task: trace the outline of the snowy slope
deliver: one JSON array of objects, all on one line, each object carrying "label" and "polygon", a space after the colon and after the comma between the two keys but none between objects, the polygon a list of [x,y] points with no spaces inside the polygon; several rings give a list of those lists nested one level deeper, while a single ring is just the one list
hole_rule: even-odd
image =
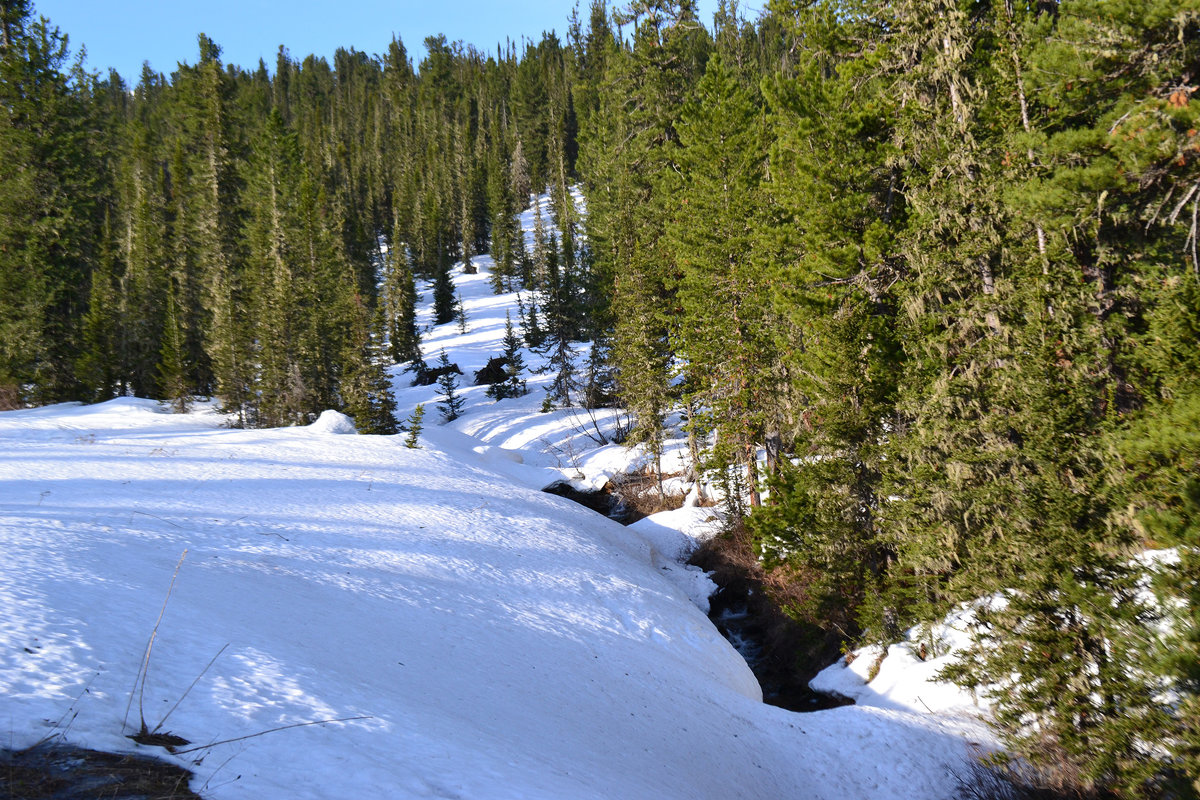
[{"label": "snowy slope", "polygon": [[[196,773],[195,787],[209,798],[830,798],[947,797],[973,741],[986,736],[979,722],[959,708],[937,715],[904,707],[847,707],[802,716],[764,705],[753,675],[700,611],[703,577],[673,561],[704,521],[687,510],[626,528],[539,489],[563,474],[595,480],[634,457],[617,447],[595,448],[570,410],[540,414],[541,391],[533,380],[531,396],[495,404],[472,386],[464,418],[444,426],[431,403],[421,449],[409,450],[399,437],[346,435],[348,420],[331,413],[306,429],[230,430],[210,406],[175,416],[151,401],[128,398],[93,406],[65,405],[0,414],[0,720],[17,749],[49,736],[89,748],[163,752],[125,739],[138,726],[138,698],[123,725],[143,655],[182,553],[186,550],[153,647],[142,705],[146,722],[203,745],[305,722],[354,717],[363,719],[286,729],[170,757]],[[453,324],[427,332],[426,353],[445,350],[468,373],[499,353],[506,302],[488,292],[482,275],[457,277],[472,329],[462,338]],[[435,398],[436,388],[412,388],[397,374],[401,413]]]}]

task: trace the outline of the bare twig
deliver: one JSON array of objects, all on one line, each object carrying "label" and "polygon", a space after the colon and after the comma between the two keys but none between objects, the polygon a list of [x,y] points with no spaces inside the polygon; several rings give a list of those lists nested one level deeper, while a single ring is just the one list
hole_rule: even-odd
[{"label": "bare twig", "polygon": [[[96,672],[59,719],[52,725],[52,731],[29,747],[20,752],[25,753],[35,749],[56,737],[64,737],[79,713],[76,707],[85,694],[90,693],[90,687],[100,673]],[[70,714],[70,720],[66,719]]]},{"label": "bare twig", "polygon": [[134,509],[132,513],[154,518],[164,522],[177,528],[183,529],[183,527],[172,521],[159,516]]},{"label": "bare twig", "polygon": [[178,575],[187,554],[186,547],[177,564],[161,609],[148,641],[145,651],[144,656],[132,689],[123,720],[123,728],[127,726],[128,717],[135,693],[138,697],[139,707],[140,727],[142,731],[146,731],[143,707],[144,691],[153,645],[167,605]]},{"label": "bare twig", "polygon": [[294,728],[335,723],[371,719],[375,717],[368,715],[352,717],[322,720],[290,724],[246,735],[197,746],[181,750],[175,750],[173,755],[180,755],[211,748],[226,744],[242,741],[272,733]]},{"label": "bare twig", "polygon": [[1174,224],[1182,210],[1200,186],[1200,183],[1193,185],[1185,194],[1176,206],[1169,218],[1170,224]]},{"label": "bare twig", "polygon": [[227,642],[213,657],[169,710],[150,733],[156,733],[160,730],[170,716],[178,707],[204,675],[211,667],[220,656],[229,646]]}]

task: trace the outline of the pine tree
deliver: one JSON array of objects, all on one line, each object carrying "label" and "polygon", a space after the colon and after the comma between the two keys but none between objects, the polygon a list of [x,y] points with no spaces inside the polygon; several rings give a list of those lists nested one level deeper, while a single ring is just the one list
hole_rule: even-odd
[{"label": "pine tree", "polygon": [[450,272],[450,266],[446,258],[441,258],[438,263],[433,285],[434,325],[446,324],[455,320],[455,291]]},{"label": "pine tree", "polygon": [[[906,221],[896,164],[891,163],[888,140],[895,112],[881,65],[874,4],[829,4],[800,11],[792,21],[791,36],[808,44],[797,56],[793,75],[765,85],[775,146],[768,165],[774,180],[762,184],[763,194],[750,193],[770,215],[749,237],[765,267],[755,270],[753,260],[731,258],[728,283],[740,290],[738,318],[748,318],[748,330],[730,338],[749,343],[749,354],[742,356],[753,426],[766,448],[771,475],[771,504],[754,512],[748,522],[764,562],[811,576],[806,582],[807,605],[794,605],[789,612],[824,631],[827,640],[866,628],[869,635],[884,638],[897,634],[897,611],[875,597],[892,555],[879,519],[883,470],[899,366],[903,363],[894,339],[895,301],[888,288],[895,285],[898,259],[894,239]],[[723,79],[712,88],[735,97],[746,92],[726,65]],[[768,399],[754,397],[764,381],[772,387]],[[771,439],[777,436],[783,453],[772,454]],[[765,341],[755,342],[752,337],[770,331]],[[728,346],[746,353],[746,344]],[[725,426],[721,415],[712,423]]]},{"label": "pine tree", "polygon": [[96,251],[98,219],[96,175],[90,168],[104,160],[90,152],[91,109],[86,96],[89,80],[79,69],[66,73],[67,38],[43,19],[34,19],[29,2],[14,0],[0,6],[3,35],[0,46],[0,132],[0,268],[0,401],[5,407],[81,397],[73,361],[80,350],[79,325]]},{"label": "pine tree", "polygon": [[680,310],[679,320],[672,328],[673,349],[683,355],[689,371],[697,373],[685,383],[694,387],[693,400],[713,413],[721,453],[737,462],[747,474],[751,505],[758,505],[757,448],[765,438],[772,385],[769,307],[770,303],[753,239],[753,229],[763,204],[759,190],[765,151],[762,114],[719,56],[713,57],[677,127],[680,145],[674,157],[681,168],[678,185],[665,184],[673,205],[666,227],[665,245],[679,277],[672,283]]},{"label": "pine tree", "polygon": [[529,165],[526,159],[525,150],[522,140],[518,138],[512,154],[509,172],[512,196],[515,202],[515,207],[519,212],[529,207],[533,188],[529,172]]},{"label": "pine tree", "polygon": [[676,123],[687,94],[703,70],[708,53],[707,33],[696,23],[693,3],[664,2],[631,8],[635,24],[632,51],[612,55],[599,110],[591,116],[587,138],[596,150],[583,164],[585,178],[593,191],[589,195],[589,238],[596,244],[598,264],[606,274],[602,285],[612,288],[613,349],[623,401],[636,419],[632,440],[645,444],[655,459],[661,456],[663,423],[674,396],[669,373],[670,360],[669,331],[675,304],[663,278],[675,268],[664,246],[666,195],[660,187],[673,168],[670,157],[677,140]]},{"label": "pine tree", "polygon": [[440,373],[438,380],[438,386],[443,396],[443,401],[438,407],[442,414],[445,421],[449,422],[458,418],[461,414],[465,402],[463,398],[458,392],[458,383],[457,374],[451,370],[451,364],[444,350],[442,350],[439,357],[438,366]]},{"label": "pine tree", "polygon": [[167,252],[168,232],[165,210],[167,188],[162,170],[156,160],[156,145],[144,120],[136,119],[129,126],[129,151],[124,156],[120,179],[123,189],[119,212],[121,235],[115,236],[124,269],[119,284],[119,342],[115,353],[129,390],[137,396],[157,396],[156,370],[162,344],[167,286],[169,281]]},{"label": "pine tree", "polygon": [[454,305],[454,317],[457,322],[460,335],[465,335],[468,331],[468,321],[463,302],[460,293],[456,291]]},{"label": "pine tree", "polygon": [[288,131],[278,110],[272,108],[258,141],[254,141],[243,198],[247,208],[244,237],[247,247],[247,289],[255,303],[254,353],[258,366],[256,389],[261,395],[258,422],[266,427],[305,423],[306,412],[314,411],[303,376],[300,329],[305,277],[302,252],[296,253],[295,244],[301,240],[299,213],[300,166],[297,138]]},{"label": "pine tree", "polygon": [[186,202],[188,206],[189,237],[203,290],[203,302],[207,317],[204,330],[205,348],[211,363],[218,393],[223,397],[225,410],[235,415],[236,424],[244,426],[256,424],[256,396],[253,385],[252,345],[248,321],[238,311],[246,301],[245,277],[237,244],[237,181],[229,109],[231,85],[220,61],[220,48],[202,33],[199,38],[200,59],[198,65],[181,69],[180,96],[191,126],[186,133],[187,160],[193,179]]},{"label": "pine tree", "polygon": [[390,435],[397,433],[396,406],[385,365],[386,359],[383,340],[383,316],[377,313],[371,319],[369,310],[357,304],[358,315],[347,344],[347,351],[344,355],[340,385],[343,409],[352,417],[359,432],[365,434]]},{"label": "pine tree", "polygon": [[584,381],[581,387],[584,408],[589,410],[611,406],[616,402],[617,389],[611,366],[611,358],[609,338],[605,332],[601,332],[593,338],[589,351]]},{"label": "pine tree", "polygon": [[190,397],[186,361],[184,334],[180,321],[176,299],[176,292],[173,281],[168,287],[167,301],[161,352],[158,367],[158,379],[164,397],[170,401],[172,409],[177,413],[185,413],[188,409]]},{"label": "pine tree", "polygon": [[532,349],[540,349],[545,342],[546,334],[538,318],[537,310],[538,306],[536,292],[530,294],[530,303],[522,319],[523,336],[526,346]]},{"label": "pine tree", "polygon": [[397,230],[394,234],[389,252],[388,267],[385,278],[383,302],[385,311],[390,356],[394,364],[420,360],[420,336],[416,321],[417,295],[413,276]]},{"label": "pine tree", "polygon": [[494,264],[490,277],[492,289],[497,294],[510,289],[517,270],[518,260],[516,251],[521,234],[515,222],[517,210],[508,173],[508,155],[505,137],[498,122],[494,120],[490,132],[491,146],[487,171],[488,209],[490,225],[490,251]]},{"label": "pine tree", "polygon": [[405,441],[405,446],[410,449],[416,449],[420,447],[419,440],[423,425],[424,409],[424,404],[417,404],[412,413],[406,422],[405,426],[408,432]]},{"label": "pine tree", "polygon": [[524,359],[522,353],[522,342],[516,333],[509,315],[506,311],[506,320],[505,333],[503,341],[504,349],[502,356],[506,376],[504,380],[489,387],[487,395],[497,400],[522,396],[526,393],[526,382],[521,376],[525,368]]}]

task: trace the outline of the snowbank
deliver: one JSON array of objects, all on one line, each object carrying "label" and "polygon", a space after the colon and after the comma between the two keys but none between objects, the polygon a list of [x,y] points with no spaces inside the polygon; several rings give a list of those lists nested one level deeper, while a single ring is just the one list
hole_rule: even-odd
[{"label": "snowbank", "polygon": [[[210,403],[179,416],[150,401],[131,399],[0,413],[0,695],[11,748],[50,738],[108,751],[143,749],[126,738],[142,718],[203,748],[167,757],[193,770],[207,798],[431,797],[659,800],[663,798],[935,798],[952,796],[972,743],[988,735],[975,716],[907,678],[888,681],[902,664],[908,676],[934,669],[895,650],[869,685],[862,680],[866,656],[820,676],[862,705],[802,715],[764,705],[753,674],[702,613],[712,582],[680,559],[714,530],[709,511],[693,508],[656,516],[629,529],[540,489],[561,478],[595,484],[638,462],[638,454],[603,442],[622,421],[619,412],[540,411],[547,376],[530,376],[530,395],[496,404],[481,387],[463,386],[465,416],[440,425],[436,387],[414,387],[399,367],[392,373],[402,420],[418,402],[428,404],[420,450],[405,448],[402,437],[352,436],[350,421],[330,411],[308,428],[232,431]],[[490,294],[487,257],[475,257],[479,275],[455,275],[470,327],[429,325],[429,288],[423,287],[424,354],[446,353],[468,376],[500,351],[505,311],[515,308],[516,296]],[[155,639],[143,693],[131,691],[182,552],[186,552]]]}]

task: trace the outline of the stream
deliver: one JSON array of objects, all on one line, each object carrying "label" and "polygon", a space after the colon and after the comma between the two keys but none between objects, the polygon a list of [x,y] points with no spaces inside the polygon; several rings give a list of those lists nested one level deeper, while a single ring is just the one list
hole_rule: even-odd
[{"label": "stream", "polygon": [[[814,711],[850,704],[854,701],[813,691],[807,684],[811,674],[805,676],[768,647],[767,620],[779,613],[751,579],[735,579],[718,585],[718,589],[710,598],[709,618],[717,629],[743,658],[754,673],[763,691],[764,702],[787,710],[801,712]],[[624,525],[635,523],[641,516],[625,505],[617,494],[609,490],[581,491],[563,480],[549,485],[543,491],[569,499]]]}]

